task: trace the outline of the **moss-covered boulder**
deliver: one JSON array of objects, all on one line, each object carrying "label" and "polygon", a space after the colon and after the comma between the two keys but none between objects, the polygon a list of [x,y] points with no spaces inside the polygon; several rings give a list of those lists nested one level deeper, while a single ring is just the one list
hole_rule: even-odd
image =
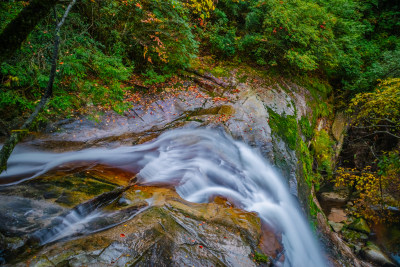
[{"label": "moss-covered boulder", "polygon": [[349,225],[348,224],[348,228],[354,230],[368,235],[371,231],[366,221],[362,218],[357,218],[356,220]]}]

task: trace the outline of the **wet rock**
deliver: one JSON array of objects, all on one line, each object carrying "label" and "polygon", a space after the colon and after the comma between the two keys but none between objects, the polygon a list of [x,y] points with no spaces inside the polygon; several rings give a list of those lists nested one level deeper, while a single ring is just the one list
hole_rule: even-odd
[{"label": "wet rock", "polygon": [[64,192],[55,202],[57,203],[64,204],[69,206],[73,204],[73,196],[70,194]]},{"label": "wet rock", "polygon": [[58,198],[59,194],[58,194],[55,192],[47,192],[43,194],[43,197],[46,199]]},{"label": "wet rock", "polygon": [[287,115],[294,115],[295,113],[295,108],[292,100],[288,93],[279,85],[275,84],[273,88],[268,88],[266,91],[265,88],[258,90],[259,91],[263,91],[262,96],[264,101],[267,102],[272,110],[280,115],[284,114]]},{"label": "wet rock", "polygon": [[[152,206],[137,215],[131,219],[113,228],[84,237],[55,244],[44,247],[38,252],[24,257],[30,261],[32,266],[48,266],[50,261],[53,265],[72,266],[92,265],[101,266],[109,265],[117,266],[256,266],[254,256],[260,241],[262,233],[260,220],[256,214],[240,210],[226,204],[222,201],[218,204],[197,204],[188,202],[182,199],[173,191],[169,189],[152,187],[136,187],[127,191],[124,197],[134,204],[151,198]],[[17,261],[14,266],[25,266],[25,261]],[[276,236],[270,235],[271,242],[275,242]],[[128,204],[124,209],[130,208]]]},{"label": "wet rock", "polygon": [[339,223],[331,221],[328,221],[329,224],[336,233],[337,231],[337,233],[341,231],[344,226],[344,224],[343,223]]},{"label": "wet rock", "polygon": [[4,196],[0,195],[0,232],[8,236],[22,236],[38,229],[46,227],[50,222],[50,220],[65,211],[63,208],[50,202],[39,200],[29,199],[17,196]]},{"label": "wet rock", "polygon": [[362,253],[363,255],[367,260],[372,262],[380,266],[388,267],[392,267],[399,266],[392,262],[390,258],[383,253],[379,248],[379,247],[374,244],[370,242],[369,241],[366,247],[362,249]]},{"label": "wet rock", "polygon": [[346,203],[347,197],[348,196],[342,193],[332,192],[322,192],[320,198],[321,196],[321,201],[329,202],[342,203]]},{"label": "wet rock", "polygon": [[121,206],[127,206],[131,204],[132,204],[132,202],[124,197],[122,197],[118,200],[118,204]]},{"label": "wet rock", "polygon": [[[128,265],[154,265],[158,266],[185,265],[208,266],[206,265],[255,266],[250,254],[259,246],[263,253],[273,257],[281,251],[280,240],[272,231],[262,229],[256,214],[246,213],[226,204],[196,204],[185,202],[173,192],[146,188],[139,190],[131,190],[122,198],[107,207],[107,211],[123,214],[138,205],[152,203],[153,206],[130,220],[115,227],[93,235],[46,246],[37,254],[31,264],[75,266],[90,265],[96,266],[107,265],[123,266]],[[154,99],[145,107],[139,103],[123,117],[108,111],[97,123],[84,118],[74,121],[67,121],[56,126],[58,132],[35,140],[30,144],[59,151],[95,146],[113,147],[123,144],[136,144],[148,142],[167,129],[181,127],[217,126],[222,127],[233,136],[259,149],[261,153],[272,161],[281,161],[283,166],[289,166],[287,176],[290,180],[291,192],[297,195],[297,184],[295,173],[298,163],[294,151],[289,151],[283,141],[273,145],[269,123],[268,107],[281,115],[297,115],[297,119],[312,113],[305,98],[305,90],[293,84],[281,86],[275,81],[273,85],[258,86],[239,84],[235,89],[240,93],[234,94],[227,89],[221,99],[219,92],[194,91],[192,95],[191,90],[175,92],[171,98],[156,94],[145,96]],[[114,190],[119,184],[127,185],[132,177],[117,174],[114,180],[101,173],[85,175],[86,168],[81,176],[67,175],[60,177],[49,176],[47,180],[35,180],[33,184],[47,183],[52,185],[46,189],[30,188],[26,183],[15,192],[19,197],[25,189],[25,197],[43,197],[47,203],[53,203],[58,198],[57,206],[72,208],[100,194]],[[54,191],[53,195],[42,194]],[[186,82],[186,86],[191,86],[192,82]]]},{"label": "wet rock", "polygon": [[352,229],[357,231],[368,235],[371,231],[366,221],[362,218],[357,218],[356,220],[349,225],[348,226],[349,229]]}]

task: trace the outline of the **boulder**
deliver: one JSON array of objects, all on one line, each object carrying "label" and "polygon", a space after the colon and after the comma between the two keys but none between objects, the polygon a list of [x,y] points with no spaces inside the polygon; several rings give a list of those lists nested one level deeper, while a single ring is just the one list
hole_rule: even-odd
[{"label": "boulder", "polygon": [[350,229],[352,229],[359,232],[369,235],[371,231],[366,221],[362,218],[358,218],[347,227]]},{"label": "boulder", "polygon": [[347,195],[341,193],[333,192],[324,192],[322,193],[321,194],[321,200],[325,202],[346,203],[347,197]]},{"label": "boulder", "polygon": [[369,241],[366,247],[362,249],[362,255],[369,261],[380,266],[389,267],[393,267],[397,266],[396,264],[392,262],[392,260],[381,251],[378,246],[370,242]]},{"label": "boulder", "polygon": [[340,232],[342,229],[344,225],[343,223],[337,223],[332,221],[328,221],[329,224],[335,232]]}]

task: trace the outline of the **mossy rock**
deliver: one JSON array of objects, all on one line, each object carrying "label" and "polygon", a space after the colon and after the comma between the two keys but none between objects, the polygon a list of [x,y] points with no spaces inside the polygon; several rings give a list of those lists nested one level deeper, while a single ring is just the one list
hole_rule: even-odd
[{"label": "mossy rock", "polygon": [[345,240],[351,243],[362,242],[368,239],[368,237],[366,234],[346,228],[342,228],[341,232]]},{"label": "mossy rock", "polygon": [[369,235],[371,231],[366,221],[362,218],[357,218],[356,220],[349,225],[348,224],[348,228],[365,234]]},{"label": "mossy rock", "polygon": [[225,115],[229,116],[234,114],[235,113],[235,109],[230,105],[219,105],[221,106],[216,106],[204,109],[199,109],[195,111],[194,111],[189,115],[193,116],[212,115]]}]

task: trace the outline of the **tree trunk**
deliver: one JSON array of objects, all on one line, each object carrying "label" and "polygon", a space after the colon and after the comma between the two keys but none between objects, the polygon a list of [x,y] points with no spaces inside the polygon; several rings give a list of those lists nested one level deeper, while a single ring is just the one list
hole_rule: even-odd
[{"label": "tree trunk", "polygon": [[31,0],[28,5],[18,14],[18,16],[9,23],[0,35],[0,64],[4,61],[12,56],[17,49],[19,49],[22,43],[39,22],[46,16],[51,9],[56,5],[59,0]]},{"label": "tree trunk", "polygon": [[0,174],[7,169],[7,161],[16,145],[20,141],[26,136],[30,128],[40,113],[49,101],[53,93],[53,85],[56,73],[57,62],[60,39],[60,35],[59,32],[61,27],[64,23],[67,16],[73,5],[75,4],[76,0],[72,0],[72,1],[67,8],[60,22],[57,22],[57,17],[55,11],[56,26],[54,38],[54,46],[52,58],[52,62],[50,74],[49,81],[47,85],[46,90],[39,103],[36,107],[34,111],[30,116],[25,122],[19,130],[14,130],[8,138],[1,149],[0,154]]}]

